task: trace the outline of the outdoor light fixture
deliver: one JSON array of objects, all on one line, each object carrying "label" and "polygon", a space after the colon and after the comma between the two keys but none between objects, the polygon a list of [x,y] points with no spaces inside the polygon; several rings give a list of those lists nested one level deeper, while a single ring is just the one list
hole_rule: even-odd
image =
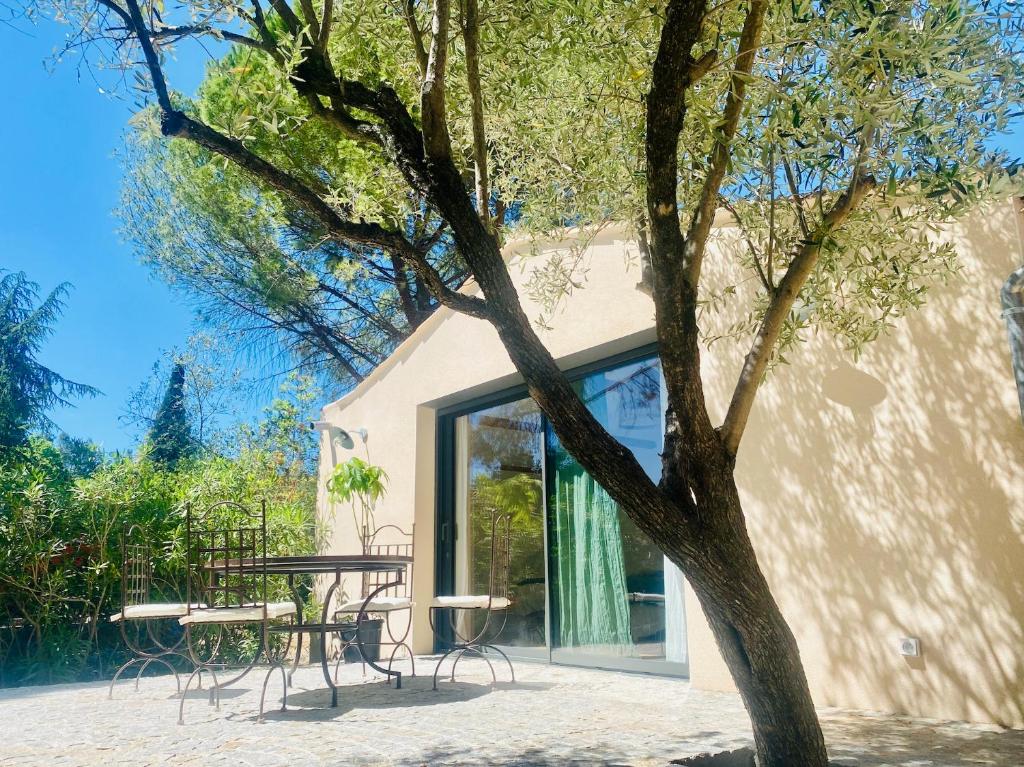
[{"label": "outdoor light fixture", "polygon": [[331,440],[332,444],[335,443],[346,449],[352,449],[354,446],[354,441],[352,435],[357,435],[365,445],[368,437],[368,431],[364,428],[348,430],[342,428],[334,425],[326,421],[314,421],[310,423],[310,428],[315,431],[323,432],[327,432]]},{"label": "outdoor light fixture", "polygon": [[353,435],[358,436],[363,444],[367,443],[368,431],[364,428],[347,430],[325,421],[312,421],[309,426],[312,430],[328,434],[331,449],[332,465],[337,465],[336,446],[349,450],[353,449],[355,445]]}]

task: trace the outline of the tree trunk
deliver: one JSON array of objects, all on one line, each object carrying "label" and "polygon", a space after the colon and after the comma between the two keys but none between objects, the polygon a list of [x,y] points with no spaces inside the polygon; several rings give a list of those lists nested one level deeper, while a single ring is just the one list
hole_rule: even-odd
[{"label": "tree trunk", "polygon": [[729,469],[709,478],[716,508],[710,515],[706,507],[700,515],[707,530],[701,537],[707,547],[709,565],[704,572],[688,572],[679,561],[684,557],[671,550],[665,551],[687,574],[751,719],[758,765],[762,767],[827,767],[826,749],[795,639],[777,605],[761,570],[747,532],[733,474]]},{"label": "tree trunk", "polygon": [[494,324],[506,349],[562,443],[646,535],[683,571],[697,595],[751,719],[759,767],[827,767],[826,749],[794,638],[779,609],[760,569],[748,535],[733,471],[735,466],[712,429],[688,429],[700,423],[676,418],[670,413],[667,421],[682,428],[667,430],[663,472],[670,481],[660,489],[651,482],[630,451],[596,426],[544,347],[533,339],[528,321],[508,297],[512,292],[493,289],[488,297],[491,311],[506,313]]}]

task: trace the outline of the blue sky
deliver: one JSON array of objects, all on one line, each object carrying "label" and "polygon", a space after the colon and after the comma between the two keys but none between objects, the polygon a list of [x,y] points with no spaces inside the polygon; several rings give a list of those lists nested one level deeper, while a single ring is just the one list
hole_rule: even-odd
[{"label": "blue sky", "polygon": [[[131,447],[134,435],[117,422],[129,393],[145,379],[163,350],[184,345],[192,330],[192,315],[183,298],[149,275],[118,236],[114,210],[118,204],[121,173],[116,155],[134,104],[101,94],[86,72],[80,77],[73,60],[67,60],[50,73],[42,63],[62,40],[67,28],[46,21],[35,26],[22,24],[23,34],[0,24],[0,92],[4,92],[4,119],[0,120],[0,143],[6,150],[0,174],[0,269],[26,272],[46,292],[65,281],[73,285],[64,316],[41,355],[42,361],[66,377],[98,387],[104,394],[75,408],[52,413],[59,426],[72,435],[91,438],[109,450]],[[172,87],[191,94],[202,78],[206,55],[197,47],[182,52],[168,67]],[[1024,156],[1024,129],[1003,143],[1016,156]]]},{"label": "blue sky", "polygon": [[[121,174],[117,153],[133,103],[103,95],[85,72],[80,80],[73,59],[58,65],[51,74],[43,64],[69,28],[51,23],[19,26],[27,35],[0,25],[0,88],[5,95],[4,119],[0,121],[0,145],[6,148],[0,176],[0,269],[23,271],[46,292],[65,281],[73,285],[63,317],[41,355],[42,361],[66,377],[98,387],[104,395],[52,414],[59,426],[72,435],[92,438],[107,449],[128,448],[133,436],[117,422],[128,395],[148,374],[163,349],[184,345],[192,329],[192,315],[183,298],[149,275],[118,236],[116,216]],[[201,78],[205,59],[199,50],[168,66],[174,87],[192,93]]]}]

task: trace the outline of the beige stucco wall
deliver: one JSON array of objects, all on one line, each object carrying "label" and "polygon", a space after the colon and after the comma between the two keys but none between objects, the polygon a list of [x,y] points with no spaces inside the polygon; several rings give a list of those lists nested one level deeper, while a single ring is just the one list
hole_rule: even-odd
[{"label": "beige stucco wall", "polygon": [[[792,364],[766,382],[754,411],[739,457],[738,475],[754,543],[781,606],[795,632],[817,704],[1024,726],[1024,435],[1010,368],[1005,326],[999,314],[998,291],[1006,277],[1024,261],[1024,225],[1018,201],[1007,201],[944,231],[959,251],[964,270],[947,285],[935,288],[924,307],[898,323],[895,332],[870,346],[855,364],[831,339],[820,335],[789,357]],[[493,330],[485,322],[441,310],[360,388],[324,409],[324,418],[340,426],[369,429],[368,455],[390,475],[390,490],[377,509],[377,523],[416,524],[414,648],[426,652],[432,645],[424,607],[434,593],[435,409],[515,384],[518,379]],[[566,368],[654,341],[652,304],[635,286],[639,276],[634,247],[621,230],[605,230],[586,250],[586,287],[573,293],[541,336]],[[730,690],[728,674],[691,593],[687,600],[690,670],[695,686]],[[717,343],[704,357],[704,374],[712,411],[727,403],[742,354],[740,347]],[[359,547],[346,510],[336,511],[332,551],[355,551]],[[523,283],[546,249],[564,245],[550,244],[532,258],[527,247],[509,248],[513,275]],[[728,224],[718,230],[725,244],[707,264],[710,277],[729,269]],[[896,652],[896,638],[906,635],[921,638],[923,656],[907,660]],[[322,480],[329,470],[331,453],[324,439],[321,466]],[[321,481],[321,509],[329,510]]]}]

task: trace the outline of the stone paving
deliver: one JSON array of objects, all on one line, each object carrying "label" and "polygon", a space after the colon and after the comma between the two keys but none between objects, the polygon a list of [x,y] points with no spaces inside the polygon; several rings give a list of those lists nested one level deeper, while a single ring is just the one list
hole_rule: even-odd
[{"label": "stone paving", "polygon": [[[737,695],[695,691],[683,680],[532,664],[518,664],[518,682],[493,685],[482,660],[461,661],[458,680],[432,692],[429,675],[405,680],[402,691],[387,687],[380,677],[362,677],[358,666],[343,667],[339,706],[331,710],[318,667],[298,670],[285,713],[279,710],[280,676],[273,678],[267,695],[271,712],[263,724],[255,721],[262,678],[249,678],[224,693],[219,712],[207,704],[205,693],[190,693],[185,706],[186,726],[176,725],[178,704],[171,677],[144,678],[137,693],[130,681],[118,687],[110,701],[103,683],[0,690],[0,765],[92,766],[197,765],[320,766],[516,765],[541,767],[597,765],[665,765],[672,759],[702,752],[736,748],[750,743],[749,725]],[[824,709],[821,713],[833,760],[842,765],[918,767],[983,765],[1024,766],[1024,732],[972,725],[906,719]],[[421,674],[433,665],[424,657],[418,664]]]}]

